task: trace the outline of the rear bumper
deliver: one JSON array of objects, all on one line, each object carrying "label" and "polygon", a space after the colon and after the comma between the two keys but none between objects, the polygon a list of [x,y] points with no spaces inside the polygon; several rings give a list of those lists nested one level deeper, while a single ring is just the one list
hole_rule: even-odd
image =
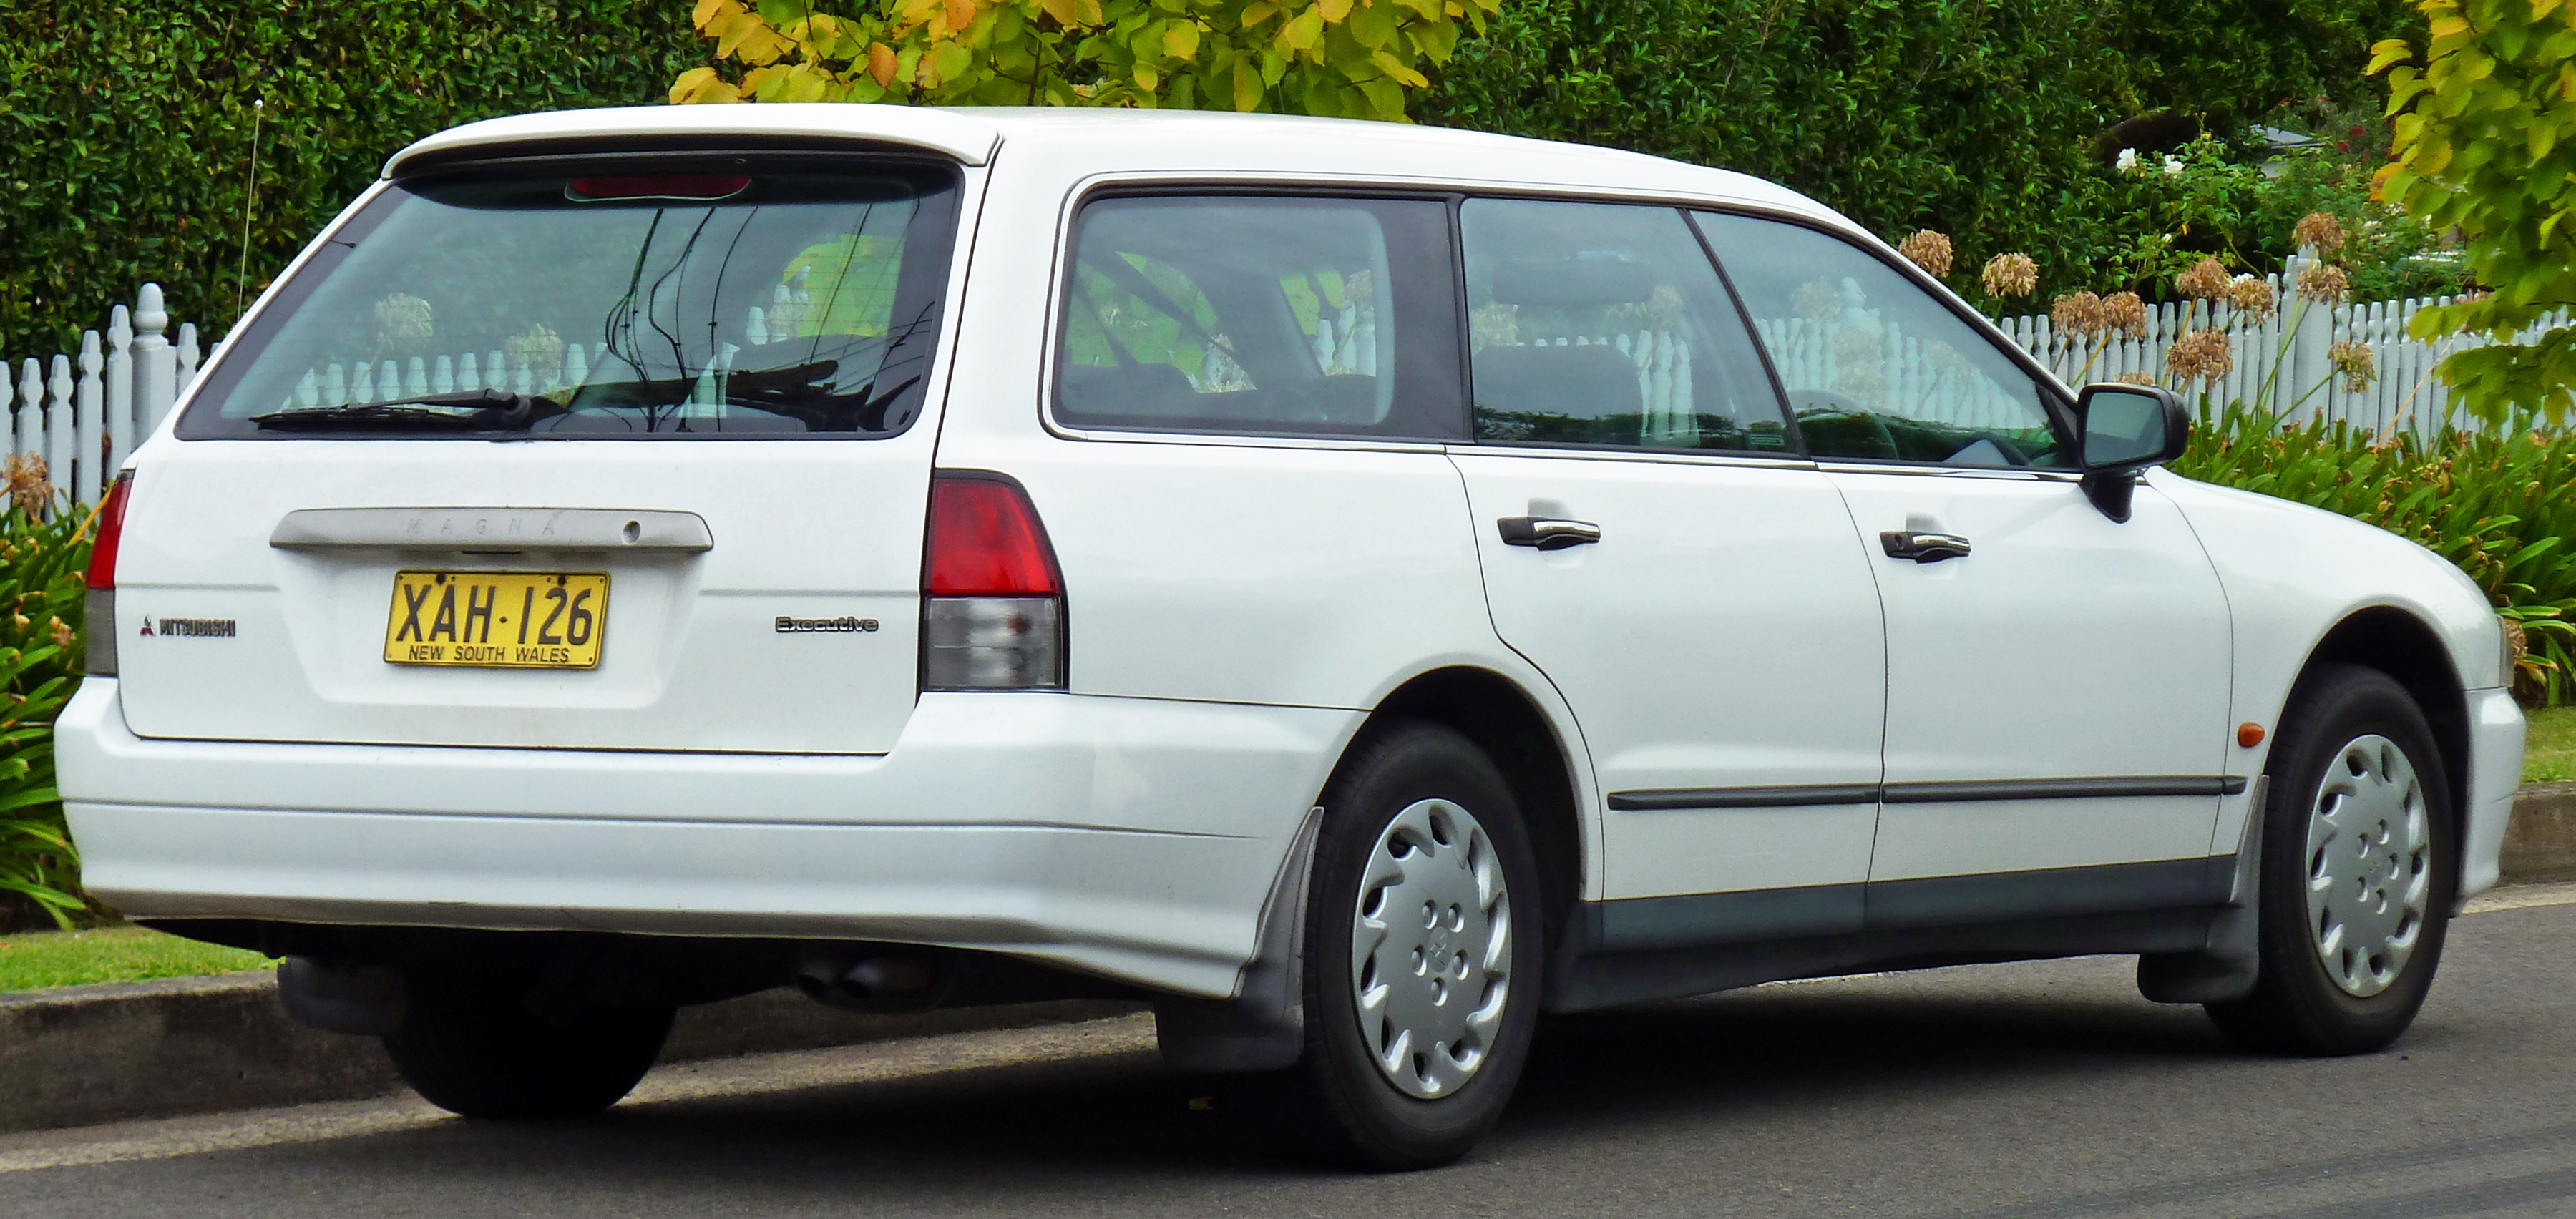
[{"label": "rear bumper", "polygon": [[2494,886],[2499,878],[2500,854],[2522,773],[2526,726],[2524,714],[2505,689],[2468,690],[2467,696],[2471,765],[2460,893],[2461,900]]},{"label": "rear bumper", "polygon": [[767,756],[142,740],[127,728],[112,679],[90,679],[56,723],[60,781],[90,890],[132,917],[228,917],[300,922],[884,940],[1002,951],[1178,993],[1226,997],[1255,951],[1261,907],[1301,819],[1362,712],[1042,694],[924,694],[894,752],[874,757]]}]

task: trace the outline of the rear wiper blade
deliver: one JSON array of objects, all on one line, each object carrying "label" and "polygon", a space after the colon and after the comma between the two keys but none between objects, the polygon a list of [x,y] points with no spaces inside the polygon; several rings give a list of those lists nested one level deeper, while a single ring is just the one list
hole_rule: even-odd
[{"label": "rear wiper blade", "polygon": [[445,429],[465,431],[524,428],[532,421],[539,406],[553,405],[546,399],[494,389],[406,397],[390,401],[288,409],[250,417],[262,429],[312,431]]}]

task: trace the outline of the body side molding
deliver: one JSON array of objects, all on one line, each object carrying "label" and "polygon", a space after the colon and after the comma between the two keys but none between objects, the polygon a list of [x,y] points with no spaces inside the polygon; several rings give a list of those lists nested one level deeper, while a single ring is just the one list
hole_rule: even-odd
[{"label": "body side molding", "polygon": [[2238,775],[2172,775],[1908,782],[1883,784],[1830,784],[1634,790],[1609,793],[1606,803],[1613,810],[1656,810],[1847,805],[1872,802],[1909,803],[2233,795],[2244,791],[2247,779]]}]

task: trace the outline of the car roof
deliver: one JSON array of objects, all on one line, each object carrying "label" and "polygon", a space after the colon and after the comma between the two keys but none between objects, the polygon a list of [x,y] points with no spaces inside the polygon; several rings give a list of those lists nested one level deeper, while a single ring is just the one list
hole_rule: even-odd
[{"label": "car roof", "polygon": [[744,105],[654,106],[533,113],[467,124],[417,141],[389,158],[382,171],[388,179],[420,164],[485,149],[576,141],[725,136],[859,141],[921,149],[971,165],[991,164],[1007,146],[1091,172],[1288,172],[1361,178],[1690,196],[1793,212],[1857,234],[1857,226],[1797,192],[1752,176],[1614,149],[1419,125],[1227,112],[1093,108],[952,108],[820,103],[764,103]]}]

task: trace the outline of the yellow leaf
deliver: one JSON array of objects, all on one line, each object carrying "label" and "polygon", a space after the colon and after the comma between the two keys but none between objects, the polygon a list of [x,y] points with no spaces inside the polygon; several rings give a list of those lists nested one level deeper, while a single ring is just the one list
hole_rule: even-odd
[{"label": "yellow leaf", "polygon": [[775,62],[792,44],[756,14],[743,13],[730,20],[723,29],[718,48],[718,57],[735,57],[750,65],[765,65]]},{"label": "yellow leaf", "polygon": [[2455,16],[2437,17],[2430,22],[2430,33],[2433,38],[2438,39],[2451,35],[2469,32],[2471,28],[2468,20]]},{"label": "yellow leaf", "polygon": [[975,0],[943,0],[943,11],[948,31],[952,36],[962,34],[974,21],[977,11]]},{"label": "yellow leaf", "polygon": [[1249,58],[1237,61],[1233,73],[1233,88],[1235,109],[1240,112],[1251,112],[1258,107],[1263,90],[1263,85]]},{"label": "yellow leaf", "polygon": [[1133,77],[1140,89],[1150,92],[1154,89],[1159,79],[1158,75],[1151,68],[1140,63],[1134,68]]},{"label": "yellow leaf", "polygon": [[693,24],[696,29],[713,37],[724,22],[746,11],[739,0],[698,0],[693,12]]},{"label": "yellow leaf", "polygon": [[1319,0],[1316,9],[1321,12],[1324,22],[1331,24],[1339,24],[1346,20],[1353,6],[1353,0]]},{"label": "yellow leaf", "polygon": [[1081,27],[1081,15],[1074,0],[1040,0],[1040,8],[1061,26],[1069,29]]},{"label": "yellow leaf", "polygon": [[1195,60],[1200,37],[1199,31],[1195,25],[1176,25],[1166,31],[1163,41],[1165,53],[1179,60]]},{"label": "yellow leaf", "polygon": [[1241,20],[1241,28],[1248,29],[1266,20],[1279,10],[1274,5],[1267,3],[1255,3],[1244,8]]},{"label": "yellow leaf", "polygon": [[1387,51],[1379,50],[1371,53],[1370,60],[1390,78],[1410,87],[1423,88],[1429,84],[1428,79]]},{"label": "yellow leaf", "polygon": [[1319,6],[1308,10],[1287,22],[1277,36],[1278,44],[1291,53],[1305,51],[1320,43],[1324,24],[1323,16]]},{"label": "yellow leaf", "polygon": [[733,86],[725,81],[710,67],[698,67],[682,73],[670,91],[669,100],[672,104],[697,104],[739,102],[740,98]]},{"label": "yellow leaf", "polygon": [[872,78],[881,86],[889,87],[893,84],[897,70],[897,59],[894,51],[883,43],[874,43],[868,49],[866,55],[867,69]]}]

